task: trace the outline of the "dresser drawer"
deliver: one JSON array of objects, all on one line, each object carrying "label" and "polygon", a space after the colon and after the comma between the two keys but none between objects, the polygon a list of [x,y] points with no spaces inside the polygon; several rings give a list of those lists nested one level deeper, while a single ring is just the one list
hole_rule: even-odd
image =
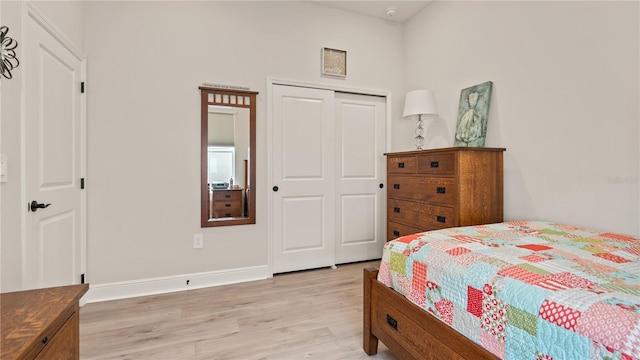
[{"label": "dresser drawer", "polygon": [[422,203],[393,199],[388,199],[387,204],[388,221],[401,223],[427,230],[432,230],[456,226],[456,222],[454,209],[448,207],[428,205]]},{"label": "dresser drawer", "polygon": [[426,177],[424,176],[406,176],[388,175],[388,186],[387,195],[391,198],[415,200],[454,206],[455,201],[456,188],[453,178]]},{"label": "dresser drawer", "polygon": [[233,211],[241,209],[243,203],[239,200],[230,201],[226,200],[221,200],[219,201],[215,201],[214,204],[214,210],[219,211]]},{"label": "dresser drawer", "polygon": [[394,222],[388,221],[387,226],[387,241],[393,240],[399,237],[413,234],[425,231],[425,230],[409,226]]},{"label": "dresser drawer", "polygon": [[394,157],[388,157],[387,168],[388,173],[401,174],[415,174],[417,169],[416,164],[416,156],[394,156]]},{"label": "dresser drawer", "polygon": [[213,198],[214,202],[223,201],[241,201],[242,199],[242,191],[236,190],[214,190],[213,193]]},{"label": "dresser drawer", "polygon": [[223,200],[224,201],[218,201],[214,202],[213,216],[214,218],[225,217],[238,217],[242,216],[242,201],[231,201],[231,202]]},{"label": "dresser drawer", "polygon": [[66,322],[58,332],[54,336],[44,338],[40,341],[45,345],[42,351],[36,356],[34,360],[66,359],[79,359],[79,319],[76,311]]},{"label": "dresser drawer", "polygon": [[455,153],[442,153],[440,154],[426,154],[417,156],[417,171],[421,174],[444,175],[454,175]]}]

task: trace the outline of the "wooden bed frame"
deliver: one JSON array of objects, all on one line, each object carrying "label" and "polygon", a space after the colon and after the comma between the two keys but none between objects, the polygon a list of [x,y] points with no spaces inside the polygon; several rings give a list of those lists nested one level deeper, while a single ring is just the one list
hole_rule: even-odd
[{"label": "wooden bed frame", "polygon": [[378,268],[369,267],[364,269],[364,294],[363,349],[369,355],[377,354],[379,339],[400,359],[500,359],[493,354],[476,344],[424,310],[420,308],[398,293],[377,280]]}]

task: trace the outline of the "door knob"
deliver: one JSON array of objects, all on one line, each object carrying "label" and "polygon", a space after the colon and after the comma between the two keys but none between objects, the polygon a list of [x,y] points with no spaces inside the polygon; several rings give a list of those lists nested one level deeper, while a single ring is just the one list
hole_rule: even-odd
[{"label": "door knob", "polygon": [[278,186],[273,186],[273,188],[272,188],[274,192],[277,192],[279,190]]},{"label": "door knob", "polygon": [[36,210],[39,209],[43,209],[48,207],[52,204],[49,204],[39,203],[35,200],[31,202],[29,207],[32,212],[38,211]]}]

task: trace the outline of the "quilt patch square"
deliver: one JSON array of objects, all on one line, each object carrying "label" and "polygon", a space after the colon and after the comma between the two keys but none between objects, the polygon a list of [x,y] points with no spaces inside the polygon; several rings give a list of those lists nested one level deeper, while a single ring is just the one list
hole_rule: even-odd
[{"label": "quilt patch square", "polygon": [[483,293],[481,290],[471,287],[473,286],[468,286],[467,295],[467,312],[479,318],[482,314],[483,305],[482,303],[483,297]]},{"label": "quilt patch square", "polygon": [[618,350],[625,352],[630,352],[623,340],[628,338],[640,325],[640,314],[633,312],[626,311],[622,308],[605,303],[599,302],[592,306],[584,312],[580,321],[576,327],[576,332],[612,348]]},{"label": "quilt patch square", "polygon": [[418,292],[425,293],[426,289],[427,271],[427,265],[418,261],[414,261],[413,264],[412,274],[413,274],[412,282],[412,286],[413,290]]},{"label": "quilt patch square", "polygon": [[524,245],[516,245],[521,248],[525,248],[534,251],[539,251],[553,249],[549,246],[538,244],[526,244]]},{"label": "quilt patch square", "polygon": [[520,258],[526,261],[531,263],[535,263],[550,260],[546,257],[535,254],[530,254],[532,255],[522,256]]},{"label": "quilt patch square", "polygon": [[544,280],[544,276],[538,273],[533,272],[520,266],[511,266],[506,268],[499,271],[497,275],[507,276],[512,278],[517,279],[529,284],[535,284],[540,282]]},{"label": "quilt patch square", "polygon": [[575,331],[576,326],[581,316],[581,312],[549,300],[545,300],[540,309],[539,313],[539,317],[566,329],[569,330]]},{"label": "quilt patch square", "polygon": [[545,354],[555,359],[590,359],[589,356],[593,341],[571,330],[569,330],[539,318],[538,321],[538,335],[536,339],[536,348],[540,353]]},{"label": "quilt patch square", "polygon": [[482,242],[482,240],[477,238],[465,235],[455,235],[451,236],[451,238],[459,242],[463,243],[467,243]]},{"label": "quilt patch square", "polygon": [[620,256],[610,253],[597,253],[592,255],[594,256],[605,259],[611,261],[615,263],[623,263],[630,262],[630,260],[628,260]]},{"label": "quilt patch square", "polygon": [[504,337],[507,319],[507,305],[496,297],[492,286],[487,283],[483,289],[483,296],[482,305],[483,309],[481,317],[482,329],[490,334],[500,341],[504,341]]},{"label": "quilt patch square", "polygon": [[456,247],[445,251],[450,255],[455,256],[459,256],[470,252],[470,250],[464,247]]},{"label": "quilt patch square", "polygon": [[503,359],[506,351],[506,346],[504,340],[499,339],[494,336],[486,331],[481,331],[480,338],[480,342],[481,346],[488,350],[499,357]]},{"label": "quilt patch square", "polygon": [[513,306],[509,306],[507,314],[507,321],[508,327],[515,327],[520,329],[535,337],[537,334],[537,316],[533,314],[529,313],[518,308]]},{"label": "quilt patch square", "polygon": [[[536,352],[535,343],[536,345],[535,337],[528,332],[516,327],[512,326],[509,324],[506,330],[506,337],[509,341],[506,342],[505,350],[505,359],[533,359]],[[509,309],[511,312],[512,308]]]},{"label": "quilt patch square", "polygon": [[434,306],[441,320],[450,325],[452,324],[453,320],[453,316],[454,304],[449,299],[443,298],[434,304]]},{"label": "quilt patch square", "polygon": [[395,252],[391,252],[390,257],[390,269],[395,272],[402,274],[406,274],[406,264],[407,258],[400,253]]}]

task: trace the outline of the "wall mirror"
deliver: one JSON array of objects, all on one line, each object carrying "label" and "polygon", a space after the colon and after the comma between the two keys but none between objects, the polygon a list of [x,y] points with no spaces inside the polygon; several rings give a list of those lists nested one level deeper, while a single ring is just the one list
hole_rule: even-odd
[{"label": "wall mirror", "polygon": [[255,195],[256,99],[258,92],[223,88],[199,87],[201,94],[201,227],[210,227],[249,224],[255,224],[256,212]]}]

